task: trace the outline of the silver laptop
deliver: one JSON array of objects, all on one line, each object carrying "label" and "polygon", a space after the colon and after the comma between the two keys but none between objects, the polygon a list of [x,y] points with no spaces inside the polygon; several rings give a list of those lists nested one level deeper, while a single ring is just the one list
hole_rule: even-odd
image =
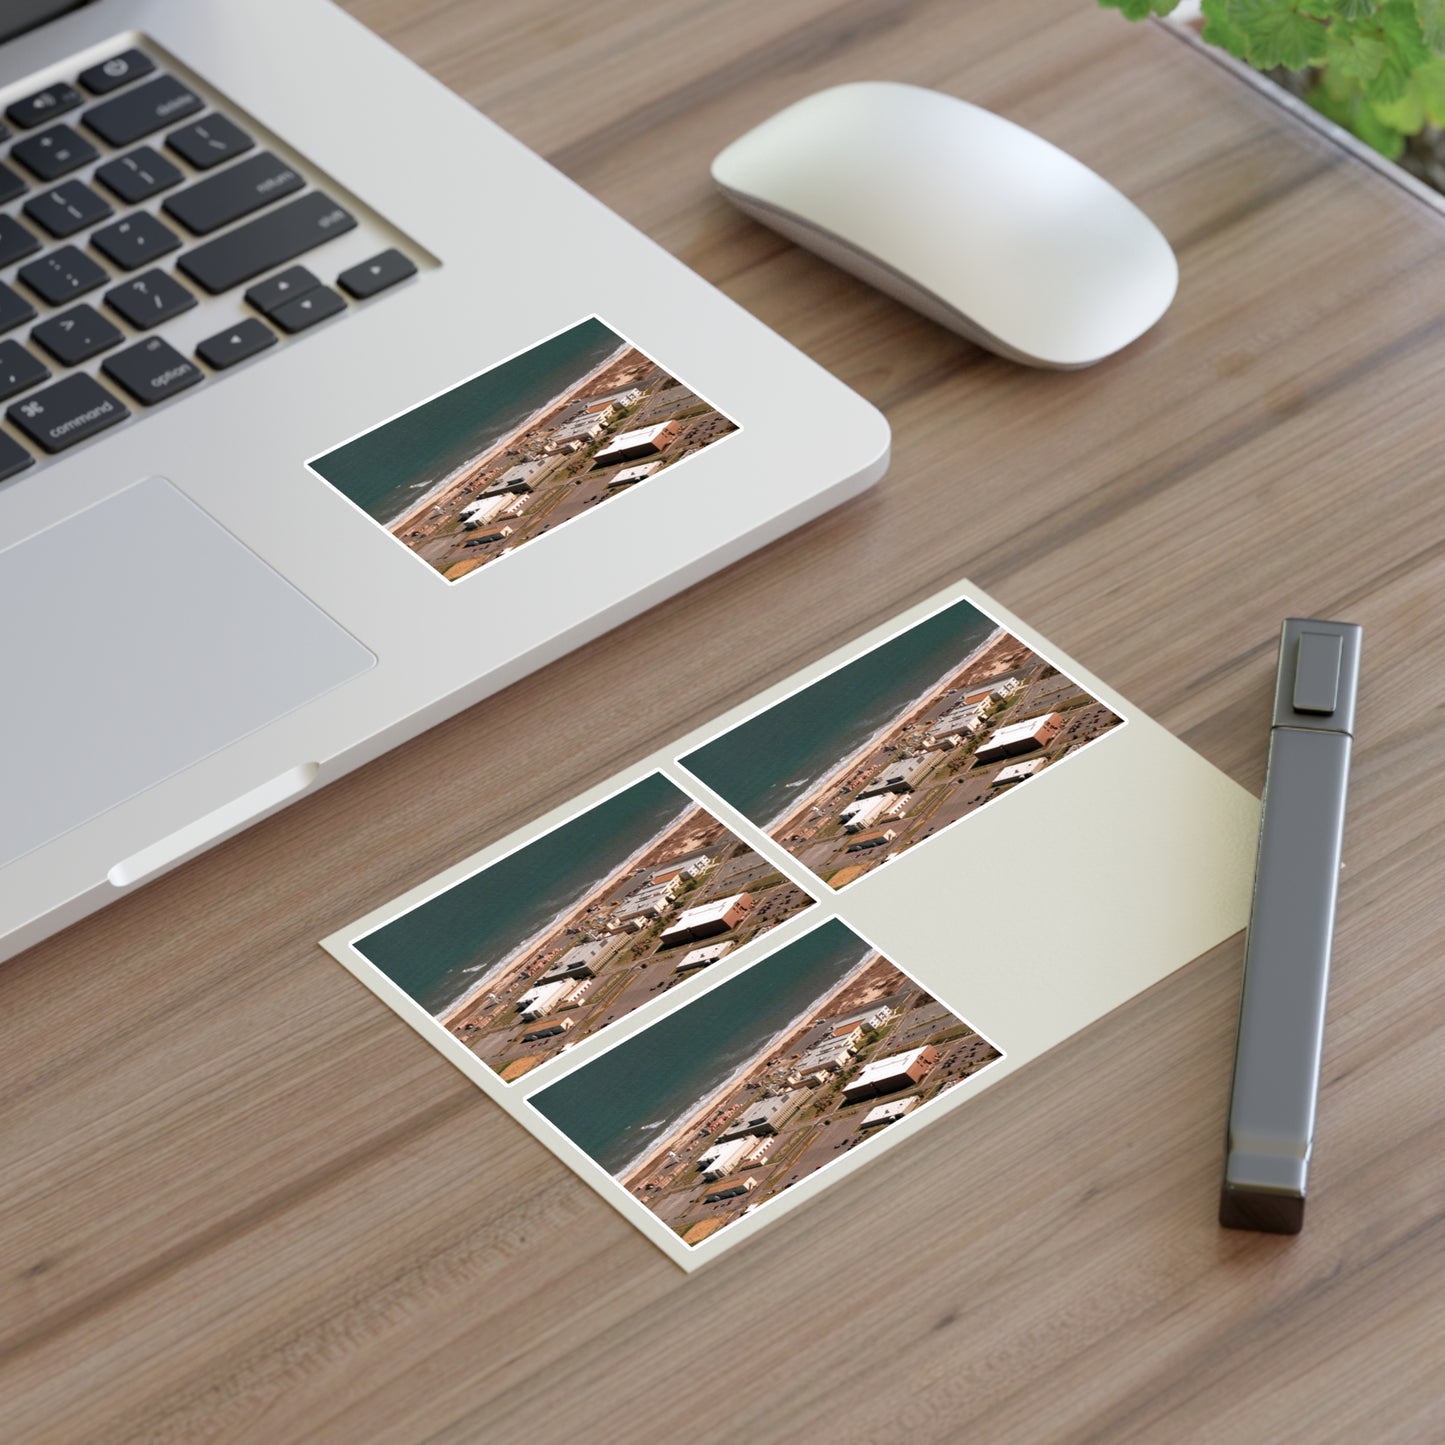
[{"label": "silver laptop", "polygon": [[877,411],[324,0],[9,0],[0,10],[0,807],[0,958],[8,956],[857,493],[883,474],[890,435]]}]

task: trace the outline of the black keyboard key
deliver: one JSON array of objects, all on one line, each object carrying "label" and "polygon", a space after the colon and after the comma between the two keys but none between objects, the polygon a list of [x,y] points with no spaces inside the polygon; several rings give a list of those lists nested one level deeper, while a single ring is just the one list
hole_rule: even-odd
[{"label": "black keyboard key", "polygon": [[66,245],[23,266],[17,272],[20,279],[50,305],[58,306],[103,284],[109,278],[101,266],[73,245]]},{"label": "black keyboard key", "polygon": [[79,79],[80,84],[93,95],[103,95],[153,70],[154,62],[139,49],[130,49],[106,61],[92,66],[81,72]]},{"label": "black keyboard key", "polygon": [[203,379],[204,374],[197,365],[160,337],[153,337],[109,357],[102,365],[103,371],[143,405],[151,406],[190,387]]},{"label": "black keyboard key", "polygon": [[158,269],[152,269],[107,291],[105,298],[108,304],[137,329],[148,329],[196,306],[196,298],[170,275]]},{"label": "black keyboard key", "polygon": [[26,182],[11,168],[0,162],[0,204],[5,204],[22,194],[28,189]]},{"label": "black keyboard key", "polygon": [[37,313],[33,305],[17,292],[7,285],[0,283],[0,332],[6,332],[21,324],[34,318]]},{"label": "black keyboard key", "polygon": [[203,235],[255,211],[303,187],[303,179],[294,169],[268,152],[261,152],[166,199],[163,208],[195,234]]},{"label": "black keyboard key", "polygon": [[181,82],[169,75],[161,75],[83,112],[82,118],[87,126],[109,144],[116,147],[128,145],[167,124],[203,108],[200,99]]},{"label": "black keyboard key", "polygon": [[216,370],[224,370],[270,347],[275,343],[276,337],[260,320],[246,318],[236,325],[199,343],[197,353],[203,361]]},{"label": "black keyboard key", "polygon": [[67,237],[112,215],[114,210],[104,199],[79,180],[71,180],[28,200],[24,207],[26,215],[40,224],[53,236],[59,238]]},{"label": "black keyboard key", "polygon": [[177,267],[213,294],[229,289],[356,227],[356,218],[321,192],[310,192],[180,256]]},{"label": "black keyboard key", "polygon": [[88,304],[82,303],[37,325],[30,334],[56,361],[65,366],[74,366],[120,343],[124,334],[111,322]]},{"label": "black keyboard key", "polygon": [[0,267],[8,265],[40,249],[42,243],[13,216],[0,215]]},{"label": "black keyboard key", "polygon": [[134,270],[177,248],[181,243],[179,235],[154,216],[141,212],[124,218],[93,233],[90,243],[122,270]]},{"label": "black keyboard key", "polygon": [[345,292],[357,299],[366,299],[414,275],[417,269],[414,263],[400,251],[393,248],[341,272],[337,282]]},{"label": "black keyboard key", "polygon": [[10,154],[41,181],[56,180],[97,158],[98,152],[93,145],[68,126],[62,124],[18,141],[12,146]]},{"label": "black keyboard key", "polygon": [[255,145],[253,139],[226,116],[213,114],[171,132],[166,139],[166,145],[198,169],[206,170],[249,150]]},{"label": "black keyboard key", "polygon": [[249,288],[244,294],[246,301],[264,314],[271,314],[277,307],[321,286],[318,278],[304,266],[295,265]]},{"label": "black keyboard key", "polygon": [[142,146],[124,156],[97,167],[95,177],[121,200],[130,204],[136,204],[179,183],[183,173],[171,162],[149,147]]},{"label": "black keyboard key", "polygon": [[18,341],[11,339],[0,341],[0,400],[5,400],[48,378],[51,374],[48,368]]},{"label": "black keyboard key", "polygon": [[128,408],[86,373],[74,373],[8,408],[7,417],[24,433],[49,453],[58,453],[121,421],[130,415]]},{"label": "black keyboard key", "polygon": [[6,109],[6,117],[19,129],[30,130],[79,106],[83,102],[80,93],[63,81],[51,85],[22,100],[13,103]]},{"label": "black keyboard key", "polygon": [[0,432],[0,481],[7,480],[33,464],[34,459],[27,450],[7,434]]},{"label": "black keyboard key", "polygon": [[318,288],[277,307],[269,313],[272,320],[285,331],[292,334],[308,328],[346,309],[346,303],[338,293],[326,287]]}]

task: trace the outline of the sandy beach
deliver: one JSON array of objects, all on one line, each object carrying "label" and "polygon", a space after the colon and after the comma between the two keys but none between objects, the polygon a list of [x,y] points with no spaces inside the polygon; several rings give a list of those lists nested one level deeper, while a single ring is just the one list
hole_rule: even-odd
[{"label": "sandy beach", "polygon": [[1014,639],[1000,626],[961,663],[951,668],[889,721],[879,728],[861,745],[832,768],[804,797],[764,825],[764,831],[774,838],[783,837],[806,821],[812,809],[822,804],[853,772],[859,768],[888,736],[923,712],[932,701],[951,686],[957,687],[961,679],[1003,641]]},{"label": "sandy beach", "polygon": [[384,523],[388,530],[396,533],[421,521],[433,506],[455,500],[452,494],[460,491],[474,475],[484,469],[499,455],[515,444],[525,434],[570,400],[577,392],[604,373],[632,348],[629,343],[624,342],[593,368],[570,384],[538,408],[485,451],[476,455],[451,472],[402,514]]},{"label": "sandy beach", "polygon": [[806,1026],[815,1015],[827,1013],[829,1002],[842,994],[880,958],[878,951],[872,950],[826,994],[814,1000],[774,1034],[722,1082],[694,1105],[658,1140],[651,1142],[614,1176],[623,1187],[632,1188],[665,1164],[667,1154],[683,1145],[763,1061],[784,1050],[780,1047]]}]

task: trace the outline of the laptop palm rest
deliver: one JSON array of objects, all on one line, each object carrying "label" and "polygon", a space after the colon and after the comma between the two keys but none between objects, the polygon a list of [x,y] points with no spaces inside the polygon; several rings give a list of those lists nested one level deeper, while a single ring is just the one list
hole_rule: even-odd
[{"label": "laptop palm rest", "polygon": [[[372,654],[169,482],[153,477],[0,553],[0,867],[281,717],[376,664]],[[238,780],[238,794],[264,780]]]}]

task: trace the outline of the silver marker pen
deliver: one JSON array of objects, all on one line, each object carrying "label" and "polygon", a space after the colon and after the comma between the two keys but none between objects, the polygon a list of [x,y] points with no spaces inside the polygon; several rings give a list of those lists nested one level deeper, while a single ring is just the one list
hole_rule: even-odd
[{"label": "silver marker pen", "polygon": [[1250,918],[1219,1221],[1225,1227],[1294,1234],[1302,1227],[1313,1135],[1363,629],[1354,624],[1291,618],[1283,625]]}]

